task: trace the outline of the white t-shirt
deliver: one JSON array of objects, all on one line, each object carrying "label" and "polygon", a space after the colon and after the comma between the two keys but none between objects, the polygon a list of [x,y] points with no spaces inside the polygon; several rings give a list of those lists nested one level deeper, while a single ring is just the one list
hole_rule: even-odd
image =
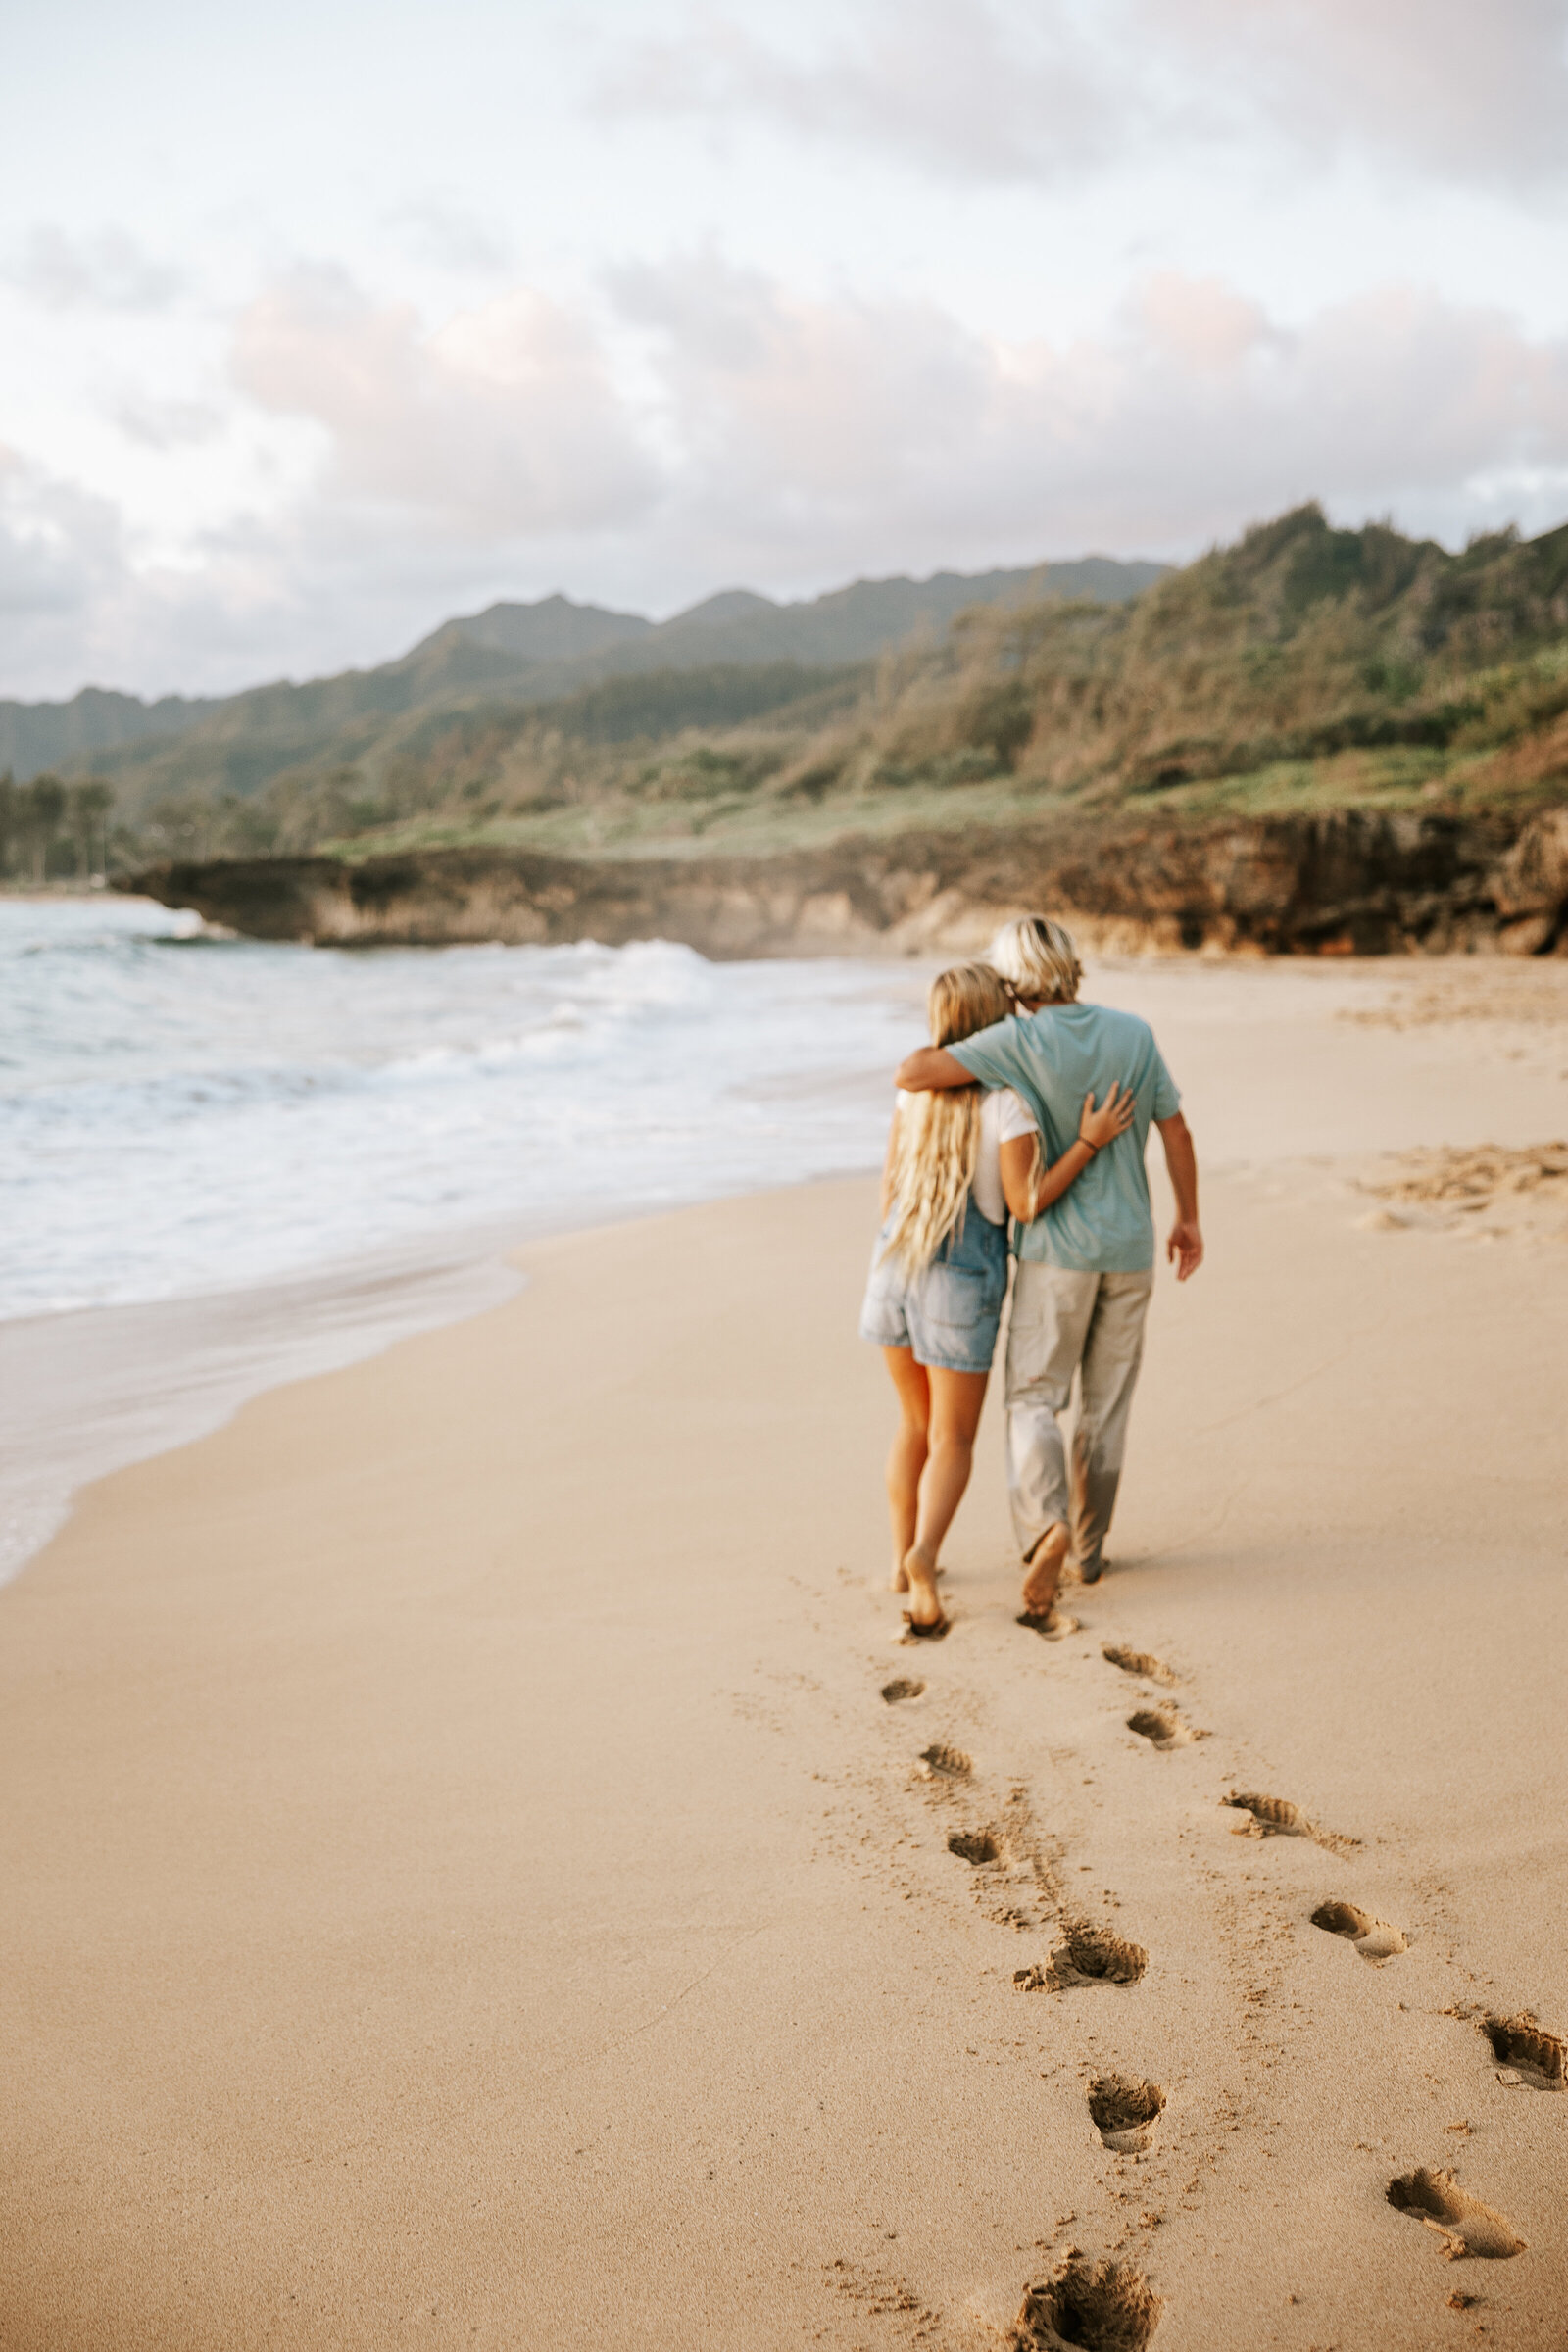
[{"label": "white t-shirt", "polygon": [[[985,1093],[982,1101],[979,1145],[971,1192],[976,1209],[995,1226],[1004,1222],[1007,1214],[1000,1168],[1000,1144],[1038,1133],[1038,1122],[1018,1095],[1008,1088]],[[900,1091],[900,1104],[919,1098]]]}]

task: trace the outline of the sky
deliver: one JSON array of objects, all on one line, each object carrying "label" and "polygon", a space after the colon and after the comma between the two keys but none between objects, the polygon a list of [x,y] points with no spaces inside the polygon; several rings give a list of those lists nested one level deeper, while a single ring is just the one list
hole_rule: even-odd
[{"label": "sky", "polygon": [[65,698],[83,685],[205,694],[388,660],[452,613],[554,592],[662,616],[732,585],[793,599],[865,576],[1021,564],[1096,552],[1180,561],[1309,497],[1346,524],[1379,516],[1451,546],[1510,520],[1532,534],[1568,519],[1568,0],[278,0],[247,12],[172,0],[0,0],[0,696]]}]

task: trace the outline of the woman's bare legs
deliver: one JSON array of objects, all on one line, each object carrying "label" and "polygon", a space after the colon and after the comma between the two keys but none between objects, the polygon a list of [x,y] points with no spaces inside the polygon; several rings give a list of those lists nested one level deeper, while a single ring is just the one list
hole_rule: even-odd
[{"label": "woman's bare legs", "polygon": [[889,1588],[900,1593],[909,1590],[904,1560],[915,1540],[920,1477],[926,1463],[930,1394],[926,1369],[915,1362],[910,1348],[883,1347],[882,1353],[897,1395],[901,1416],[889,1454],[886,1473],[892,1539],[892,1572]]},{"label": "woman's bare legs", "polygon": [[940,1549],[970,1478],[974,1441],[989,1375],[929,1367],[925,1372],[930,1397],[926,1441],[926,1461],[920,1478],[914,1538],[902,1562],[911,1595],[910,1616],[916,1624],[936,1624],[944,1614],[936,1585]]}]

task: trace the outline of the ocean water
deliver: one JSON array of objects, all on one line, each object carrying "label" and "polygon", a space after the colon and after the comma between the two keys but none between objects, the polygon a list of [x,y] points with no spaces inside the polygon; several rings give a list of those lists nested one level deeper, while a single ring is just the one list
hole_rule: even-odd
[{"label": "ocean water", "polygon": [[671,943],[336,952],[214,937],[196,919],[140,901],[0,904],[0,1319],[250,1287],[466,1224],[604,1218],[874,1163],[891,1102],[887,1073],[921,1028],[914,976],[847,961],[713,964]]},{"label": "ocean water", "polygon": [[216,1425],[262,1385],[349,1361],[402,1334],[491,1303],[516,1285],[500,1251],[529,1234],[878,1164],[891,1102],[890,1068],[923,1032],[924,972],[845,961],[712,964],[677,944],[336,952],[230,939],[149,902],[0,900],[0,1575],[37,1546],[81,1480]]}]

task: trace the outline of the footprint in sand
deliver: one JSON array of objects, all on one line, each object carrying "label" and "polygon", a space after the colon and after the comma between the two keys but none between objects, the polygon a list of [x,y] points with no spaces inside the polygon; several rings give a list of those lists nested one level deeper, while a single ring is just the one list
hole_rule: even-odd
[{"label": "footprint in sand", "polygon": [[1092,2264],[1070,2259],[1055,2278],[1041,2285],[1027,2287],[1007,2352],[1145,2352],[1156,2328],[1164,2305],[1138,2271],[1108,2260]]},{"label": "footprint in sand", "polygon": [[1173,1707],[1163,1706],[1139,1710],[1127,1719],[1127,1727],[1161,1750],[1170,1750],[1208,1737],[1207,1733],[1187,1726]]},{"label": "footprint in sand", "polygon": [[1001,1859],[1001,1850],[994,1833],[989,1828],[977,1831],[953,1833],[947,1839],[948,1851],[977,1868],[996,1863]]},{"label": "footprint in sand", "polygon": [[1453,2171],[1419,2170],[1392,2180],[1387,2189],[1387,2201],[1398,2211],[1413,2215],[1444,2239],[1446,2260],[1467,2258],[1508,2259],[1527,2249],[1525,2240],[1520,2239],[1502,2215],[1457,2187]]},{"label": "footprint in sand", "polygon": [[901,1629],[890,1637],[893,1645],[911,1648],[918,1648],[946,1639],[953,1628],[954,1619],[945,1617],[937,1623],[929,1626],[916,1627],[906,1612]]},{"label": "footprint in sand", "polygon": [[1359,1840],[1320,1829],[1294,1802],[1265,1794],[1232,1791],[1221,1801],[1227,1806],[1247,1811],[1251,1818],[1232,1833],[1238,1835],[1303,1837],[1332,1852],[1344,1854],[1359,1846]]},{"label": "footprint in sand", "polygon": [[1103,1657],[1124,1672],[1169,1688],[1179,1681],[1173,1670],[1152,1654],[1114,1644],[1104,1644],[1102,1651]]},{"label": "footprint in sand", "polygon": [[1091,1984],[1133,1984],[1141,1979],[1148,1967],[1148,1951],[1096,1924],[1082,1923],[1065,1927],[1063,1942],[1054,1951],[1047,1967],[1034,1966],[1014,1972],[1013,1984],[1022,1990],[1064,1989]]},{"label": "footprint in sand", "polygon": [[1362,1958],[1378,1966],[1408,1950],[1407,1939],[1399,1929],[1352,1904],[1341,1901],[1328,1901],[1319,1905],[1310,1916],[1314,1926],[1351,1941]]},{"label": "footprint in sand", "polygon": [[1024,1611],[1015,1618],[1016,1623],[1050,1641],[1060,1641],[1081,1630],[1080,1621],[1057,1608],[1045,1612]]},{"label": "footprint in sand", "polygon": [[923,1680],[897,1678],[882,1687],[880,1694],[886,1703],[892,1704],[916,1698],[925,1692],[926,1685]]},{"label": "footprint in sand", "polygon": [[1145,2150],[1152,2141],[1153,2127],[1165,2104],[1164,2090],[1151,2082],[1112,2074],[1098,2078],[1089,2085],[1088,2109],[1105,2146],[1119,2153],[1136,2153]]},{"label": "footprint in sand", "polygon": [[972,1773],[972,1761],[966,1753],[942,1743],[936,1743],[922,1751],[918,1768],[925,1778],[963,1779]]},{"label": "footprint in sand", "polygon": [[1568,2074],[1568,2047],[1561,2038],[1542,2028],[1530,2012],[1506,2019],[1489,2014],[1480,2025],[1501,2069],[1511,2070],[1521,2082],[1541,2090],[1563,2091]]}]

